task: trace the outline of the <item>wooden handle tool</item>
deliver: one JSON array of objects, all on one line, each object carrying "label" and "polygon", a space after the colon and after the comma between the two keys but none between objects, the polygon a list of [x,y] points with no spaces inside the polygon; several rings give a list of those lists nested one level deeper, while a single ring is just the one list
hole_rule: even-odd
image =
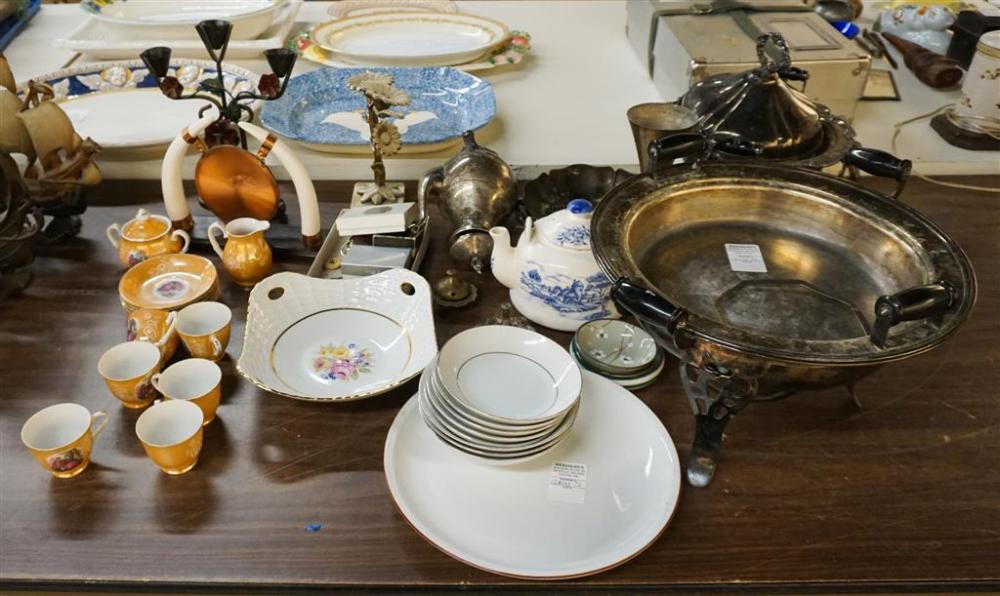
[{"label": "wooden handle tool", "polygon": [[956,86],[962,79],[964,72],[957,61],[931,51],[919,45],[889,33],[883,32],[882,34],[903,56],[905,64],[921,82],[933,88],[938,89],[948,88]]}]

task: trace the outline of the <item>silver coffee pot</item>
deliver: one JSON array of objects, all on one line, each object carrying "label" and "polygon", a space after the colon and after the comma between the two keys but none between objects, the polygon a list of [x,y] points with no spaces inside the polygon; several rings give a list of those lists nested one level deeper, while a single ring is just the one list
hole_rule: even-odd
[{"label": "silver coffee pot", "polygon": [[516,206],[517,197],[515,180],[510,167],[495,151],[477,145],[473,131],[463,133],[464,148],[444,165],[428,172],[420,179],[418,190],[419,200],[425,203],[434,198],[454,228],[449,238],[451,258],[458,264],[482,273],[489,261],[494,244],[488,230],[504,220]]}]

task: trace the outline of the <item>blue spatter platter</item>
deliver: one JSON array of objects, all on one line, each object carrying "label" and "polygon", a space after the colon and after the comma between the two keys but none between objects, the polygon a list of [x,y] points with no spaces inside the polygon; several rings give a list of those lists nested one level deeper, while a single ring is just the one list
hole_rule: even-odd
[{"label": "blue spatter platter", "polygon": [[392,120],[400,131],[404,150],[418,146],[434,146],[458,140],[464,131],[480,129],[496,116],[496,107],[492,86],[482,79],[450,67],[395,68],[322,69],[298,75],[291,80],[282,99],[265,103],[260,118],[264,126],[283,137],[301,142],[321,150],[339,147],[367,150],[369,143],[368,127],[363,119],[364,97],[346,86],[346,79],[360,72],[387,72],[395,78],[395,86],[407,92],[412,99],[409,105],[390,108],[403,114],[402,118]]}]

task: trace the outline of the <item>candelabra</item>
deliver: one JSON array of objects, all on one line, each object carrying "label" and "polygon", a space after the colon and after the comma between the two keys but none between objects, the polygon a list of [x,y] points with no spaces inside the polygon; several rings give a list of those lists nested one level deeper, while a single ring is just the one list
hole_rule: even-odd
[{"label": "candelabra", "polygon": [[268,49],[264,53],[272,72],[260,76],[256,92],[245,90],[234,93],[224,84],[223,64],[232,31],[232,24],[224,20],[205,20],[196,25],[196,29],[209,55],[216,65],[216,77],[200,81],[194,91],[187,91],[176,76],[169,76],[172,48],[160,46],[147,49],[139,55],[157,81],[159,89],[166,97],[176,100],[200,99],[209,102],[198,112],[200,117],[213,106],[218,109],[219,117],[205,130],[205,142],[210,147],[221,144],[239,145],[246,149],[246,135],[236,124],[242,120],[252,121],[255,115],[248,104],[258,100],[275,100],[282,96],[290,79],[297,55],[293,50],[286,48]]}]

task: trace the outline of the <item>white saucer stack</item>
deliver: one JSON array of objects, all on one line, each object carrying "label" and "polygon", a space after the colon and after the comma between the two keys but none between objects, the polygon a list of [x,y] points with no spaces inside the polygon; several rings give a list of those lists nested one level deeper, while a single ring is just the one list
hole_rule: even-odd
[{"label": "white saucer stack", "polygon": [[485,326],[464,331],[448,341],[424,372],[420,381],[418,404],[425,423],[443,442],[469,455],[501,463],[514,463],[539,454],[553,447],[566,436],[575,419],[579,405],[582,379],[579,367],[569,354],[555,342],[533,331],[508,326]]}]

